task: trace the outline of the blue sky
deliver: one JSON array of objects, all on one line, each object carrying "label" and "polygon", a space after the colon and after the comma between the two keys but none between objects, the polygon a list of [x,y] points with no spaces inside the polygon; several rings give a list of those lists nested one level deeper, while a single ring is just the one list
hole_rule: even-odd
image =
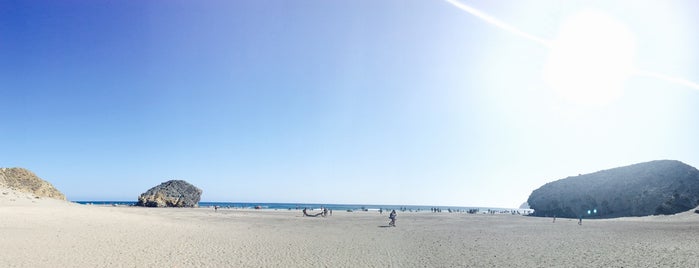
[{"label": "blue sky", "polygon": [[[625,79],[622,95],[600,105],[563,97],[541,78],[551,49],[494,26],[443,1],[47,1],[20,2],[0,2],[0,148],[0,166],[28,168],[55,185],[72,200],[133,200],[148,188],[170,179],[185,179],[204,190],[203,201],[361,203],[515,207],[525,201],[531,191],[552,180],[618,166],[659,159],[675,159],[699,167],[698,142],[699,91],[679,84],[638,75]],[[666,3],[630,2],[498,2],[462,1],[540,38],[555,39],[563,22],[587,7],[600,10],[628,28],[635,38],[635,64],[642,69],[698,81],[697,9],[691,1]]]}]

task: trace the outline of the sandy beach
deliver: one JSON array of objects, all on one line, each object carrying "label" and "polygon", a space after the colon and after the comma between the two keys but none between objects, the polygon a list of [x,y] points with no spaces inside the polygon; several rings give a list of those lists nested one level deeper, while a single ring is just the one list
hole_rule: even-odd
[{"label": "sandy beach", "polygon": [[388,215],[375,212],[352,212],[336,211],[329,217],[303,217],[301,211],[247,210],[200,208],[150,208],[81,205],[4,191],[0,198],[0,264],[11,267],[695,267],[699,266],[699,215],[690,212],[669,216],[599,220],[585,220],[580,227],[576,220],[543,218],[507,215],[476,215],[461,213],[398,213],[397,228],[387,227]]}]

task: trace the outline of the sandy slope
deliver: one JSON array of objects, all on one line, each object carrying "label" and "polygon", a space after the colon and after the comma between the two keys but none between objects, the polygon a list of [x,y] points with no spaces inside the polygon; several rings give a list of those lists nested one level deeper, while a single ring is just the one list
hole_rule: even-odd
[{"label": "sandy slope", "polygon": [[695,267],[699,266],[699,214],[687,213],[671,216],[598,220],[586,220],[580,227],[575,220],[559,219],[553,224],[550,219],[505,215],[476,215],[421,212],[423,213],[398,213],[397,229],[386,227],[389,218],[376,212],[335,212],[333,216],[325,218],[301,217],[301,211],[271,211],[192,209],[178,209],[87,206],[46,199],[37,199],[22,195],[0,194],[0,265],[14,267],[324,267],[503,267],[591,267]]}]

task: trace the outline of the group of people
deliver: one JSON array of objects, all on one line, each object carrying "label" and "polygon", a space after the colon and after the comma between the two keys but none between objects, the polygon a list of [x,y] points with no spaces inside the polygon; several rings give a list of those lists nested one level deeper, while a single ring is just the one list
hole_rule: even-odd
[{"label": "group of people", "polygon": [[[303,216],[308,217],[315,217],[320,216],[325,217],[329,215],[332,215],[332,210],[330,210],[326,208],[321,207],[321,211],[318,213],[314,214],[310,214],[309,215],[307,207],[302,210]],[[392,210],[389,216],[390,221],[389,224],[390,227],[396,227],[396,220],[397,214],[395,210]]]}]

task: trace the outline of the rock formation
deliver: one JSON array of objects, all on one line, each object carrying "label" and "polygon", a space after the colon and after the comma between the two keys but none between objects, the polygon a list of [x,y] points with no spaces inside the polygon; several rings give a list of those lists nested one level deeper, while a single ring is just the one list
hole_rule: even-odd
[{"label": "rock formation", "polygon": [[551,216],[575,218],[582,216],[588,218],[607,218],[633,216],[642,216],[663,214],[667,215],[691,210],[699,205],[699,170],[681,162],[672,160],[659,160],[601,171],[590,174],[571,177],[548,183],[531,193],[528,202],[530,206],[534,211],[533,216]]},{"label": "rock formation", "polygon": [[136,206],[157,207],[197,207],[202,193],[202,190],[187,182],[182,180],[170,180],[152,188],[139,196]]},{"label": "rock formation", "polygon": [[5,187],[20,192],[32,194],[37,197],[44,197],[62,200],[66,200],[65,195],[56,189],[53,185],[37,176],[32,172],[26,169],[20,168],[0,168],[0,187]]}]

